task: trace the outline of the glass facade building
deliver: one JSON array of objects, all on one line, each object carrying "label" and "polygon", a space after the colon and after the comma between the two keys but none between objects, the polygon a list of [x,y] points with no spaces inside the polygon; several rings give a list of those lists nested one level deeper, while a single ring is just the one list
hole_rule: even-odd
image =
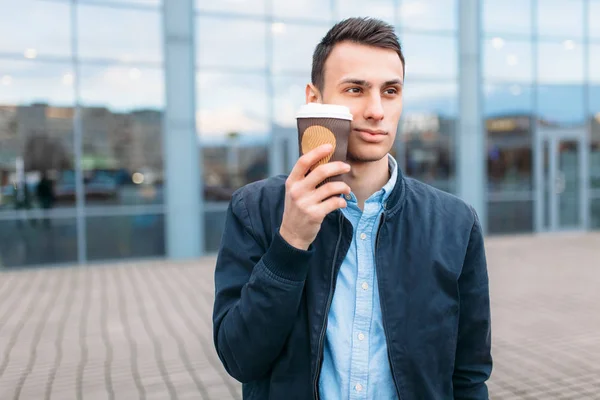
[{"label": "glass facade building", "polygon": [[[0,41],[0,267],[12,267],[153,258],[180,258],[214,253],[218,247],[230,195],[239,187],[271,175],[289,172],[298,154],[294,113],[304,101],[304,87],[309,80],[312,50],[334,22],[350,16],[373,16],[395,25],[406,56],[405,106],[393,152],[406,174],[474,202],[489,234],[503,234],[600,229],[600,27],[600,0],[249,0],[72,0],[0,0],[0,37],[12,39]],[[466,168],[472,162],[483,174],[482,180]]]}]

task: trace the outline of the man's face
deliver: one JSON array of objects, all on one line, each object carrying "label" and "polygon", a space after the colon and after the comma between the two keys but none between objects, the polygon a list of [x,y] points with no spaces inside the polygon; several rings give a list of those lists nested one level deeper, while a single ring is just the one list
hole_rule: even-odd
[{"label": "man's face", "polygon": [[326,61],[324,75],[324,86],[321,94],[312,84],[307,87],[307,102],[321,102],[327,104],[335,104],[348,106],[353,116],[352,127],[348,143],[348,162],[371,162],[380,160],[389,152],[393,145],[399,120],[402,112],[403,66],[398,54],[393,50],[374,47],[343,41],[335,46]]}]

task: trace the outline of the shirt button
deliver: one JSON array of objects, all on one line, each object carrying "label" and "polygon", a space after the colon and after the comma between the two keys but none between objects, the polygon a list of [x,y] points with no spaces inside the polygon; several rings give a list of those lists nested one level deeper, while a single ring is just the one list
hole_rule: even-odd
[{"label": "shirt button", "polygon": [[361,240],[365,240],[367,237],[366,233],[362,232],[360,236]]},{"label": "shirt button", "polygon": [[347,194],[344,196],[346,200],[350,201],[352,198],[353,197],[349,194]]},{"label": "shirt button", "polygon": [[369,286],[367,282],[363,282],[361,286],[363,290],[368,290]]},{"label": "shirt button", "polygon": [[361,392],[363,388],[361,384],[356,384],[355,389],[357,392]]},{"label": "shirt button", "polygon": [[365,339],[365,335],[363,333],[359,333],[361,334],[358,334],[358,338],[361,342],[362,341]]}]

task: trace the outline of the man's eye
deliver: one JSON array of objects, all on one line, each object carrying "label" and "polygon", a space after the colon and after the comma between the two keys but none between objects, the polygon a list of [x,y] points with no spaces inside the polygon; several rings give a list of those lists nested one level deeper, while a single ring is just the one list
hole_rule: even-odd
[{"label": "man's eye", "polygon": [[353,93],[360,93],[361,91],[361,89],[357,87],[354,87],[346,89],[346,92]]},{"label": "man's eye", "polygon": [[394,88],[390,88],[385,91],[386,94],[396,94],[399,92]]}]

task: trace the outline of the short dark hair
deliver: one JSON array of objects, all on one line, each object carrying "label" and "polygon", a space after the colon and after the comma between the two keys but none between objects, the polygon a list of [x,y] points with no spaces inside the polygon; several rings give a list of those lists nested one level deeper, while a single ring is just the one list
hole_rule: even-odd
[{"label": "short dark hair", "polygon": [[394,30],[393,26],[383,21],[372,18],[349,18],[335,24],[316,47],[313,56],[311,78],[312,82],[318,89],[322,91],[324,84],[324,69],[325,63],[335,45],[344,41],[350,41],[359,44],[394,50],[398,55],[402,63],[403,69],[405,68],[405,61],[399,40]]}]

